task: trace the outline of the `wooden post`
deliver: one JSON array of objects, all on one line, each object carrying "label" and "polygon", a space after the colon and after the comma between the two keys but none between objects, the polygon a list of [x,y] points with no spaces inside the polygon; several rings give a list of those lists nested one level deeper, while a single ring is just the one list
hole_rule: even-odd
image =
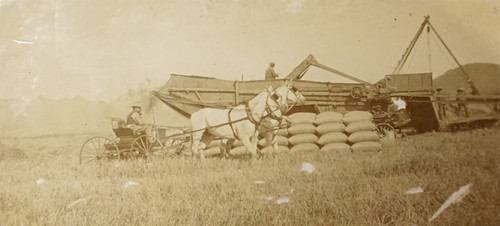
[{"label": "wooden post", "polygon": [[239,82],[237,81],[236,80],[234,84],[235,90],[235,105],[238,105],[239,103]]}]

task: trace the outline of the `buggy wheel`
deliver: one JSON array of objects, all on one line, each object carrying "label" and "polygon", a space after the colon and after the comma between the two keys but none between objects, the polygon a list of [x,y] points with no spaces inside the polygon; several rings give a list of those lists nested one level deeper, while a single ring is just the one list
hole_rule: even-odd
[{"label": "buggy wheel", "polygon": [[185,137],[180,137],[182,138],[175,138],[167,140],[165,144],[165,156],[169,158],[179,158],[184,156],[188,156],[189,155],[185,153],[188,152],[190,153],[190,146],[189,137],[183,138]]},{"label": "buggy wheel", "polygon": [[396,136],[396,130],[390,125],[385,123],[381,123],[376,125],[376,130],[379,136],[379,139],[394,140],[395,140]]},{"label": "buggy wheel", "polygon": [[160,155],[162,154],[164,150],[164,146],[161,141],[157,138],[152,136],[144,135],[138,137],[132,142],[130,151],[138,158],[141,157],[146,158],[154,156]]},{"label": "buggy wheel", "polygon": [[100,160],[105,160],[118,159],[120,155],[119,150],[115,142],[107,137],[98,136],[89,139],[83,143],[80,152],[80,164],[92,163],[96,163],[102,161]]}]

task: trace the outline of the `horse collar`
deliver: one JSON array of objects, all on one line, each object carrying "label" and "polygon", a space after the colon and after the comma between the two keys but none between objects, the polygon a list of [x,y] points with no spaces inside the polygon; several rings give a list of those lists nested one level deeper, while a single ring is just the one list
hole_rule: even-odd
[{"label": "horse collar", "polygon": [[256,125],[258,125],[260,122],[254,119],[253,116],[253,115],[249,106],[248,107],[248,103],[246,103],[245,106],[245,110],[247,114],[249,121]]}]

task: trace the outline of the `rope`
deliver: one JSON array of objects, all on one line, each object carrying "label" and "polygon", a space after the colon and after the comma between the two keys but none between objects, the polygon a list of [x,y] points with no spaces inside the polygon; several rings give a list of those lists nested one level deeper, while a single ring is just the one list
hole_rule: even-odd
[{"label": "rope", "polygon": [[214,128],[226,125],[230,125],[229,124],[238,122],[243,121],[248,119],[248,117],[247,117],[236,120],[212,126],[203,128],[201,129],[188,131],[183,133],[176,134],[164,137],[166,138],[170,138],[174,137],[181,136],[194,133],[196,132],[203,131],[207,129]]},{"label": "rope", "polygon": [[436,40],[436,38],[433,34],[432,32],[431,35],[431,36],[436,43],[437,46],[441,53],[444,57],[450,66],[453,67],[452,64],[453,66],[453,64],[447,56],[446,58],[446,55],[443,50],[441,46],[441,44],[440,46],[438,40]]},{"label": "rope", "polygon": [[411,52],[411,56],[410,60],[408,64],[408,72],[412,72],[410,70],[412,65],[413,59],[414,59],[416,54],[417,54],[418,47],[420,43],[419,40],[419,39],[416,40],[413,50],[415,50]]},{"label": "rope", "polygon": [[427,26],[427,42],[428,52],[429,68],[429,72],[432,72],[432,62],[430,41],[431,36],[430,31],[430,26]]}]

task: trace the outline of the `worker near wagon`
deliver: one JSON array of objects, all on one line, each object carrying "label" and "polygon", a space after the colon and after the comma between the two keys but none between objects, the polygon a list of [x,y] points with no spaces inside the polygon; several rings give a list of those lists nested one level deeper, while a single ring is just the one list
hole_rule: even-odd
[{"label": "worker near wagon", "polygon": [[137,105],[132,105],[132,111],[128,114],[126,122],[126,126],[132,129],[136,135],[143,134],[150,136],[152,136],[152,129],[151,125],[143,122],[142,117],[141,106]]},{"label": "worker near wagon", "polygon": [[265,80],[274,80],[278,78],[278,75],[274,70],[275,63],[274,62],[270,62],[269,66],[266,70],[265,75]]},{"label": "worker near wagon", "polygon": [[440,94],[443,89],[440,87],[439,86],[436,90],[436,92],[434,94],[435,100],[438,101],[438,112],[439,119],[443,120],[446,116],[446,104],[439,102],[440,101],[444,100],[443,99],[442,97],[439,97]]},{"label": "worker near wagon", "polygon": [[457,117],[459,117],[459,116],[461,109],[464,109],[466,118],[467,117],[469,117],[468,110],[466,103],[463,102],[467,101],[466,94],[465,90],[463,88],[459,88],[458,90],[457,88],[457,99],[455,100],[459,101],[458,106],[456,112]]}]

